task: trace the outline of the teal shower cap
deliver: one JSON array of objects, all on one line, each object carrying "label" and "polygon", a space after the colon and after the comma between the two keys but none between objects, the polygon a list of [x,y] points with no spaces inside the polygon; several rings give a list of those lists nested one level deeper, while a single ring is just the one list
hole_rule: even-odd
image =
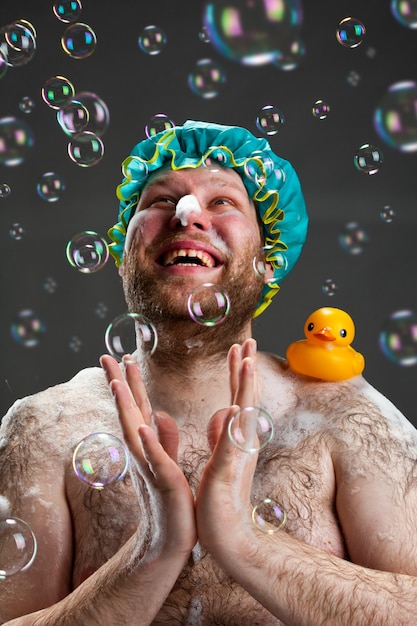
[{"label": "teal shower cap", "polygon": [[254,202],[263,226],[266,260],[274,268],[274,280],[264,285],[261,298],[254,317],[263,312],[279,289],[282,279],[289,273],[299,257],[306,237],[308,221],[305,203],[299,180],[291,163],[274,154],[267,139],[256,137],[245,128],[195,121],[187,121],[182,125],[164,130],[138,143],[122,164],[123,181],[115,190],[120,203],[118,221],[108,232],[111,242],[108,247],[118,267],[122,261],[125,239],[129,221],[135,212],[137,203],[150,174],[168,164],[172,170],[218,165],[234,169],[241,177],[249,196]]}]

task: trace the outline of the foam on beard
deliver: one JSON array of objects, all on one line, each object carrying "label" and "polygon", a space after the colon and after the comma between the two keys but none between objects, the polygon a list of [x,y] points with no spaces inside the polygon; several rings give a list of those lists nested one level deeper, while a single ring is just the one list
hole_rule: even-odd
[{"label": "foam on beard", "polygon": [[11,515],[11,506],[9,501],[8,500],[5,496],[0,495],[0,520],[5,519]]}]

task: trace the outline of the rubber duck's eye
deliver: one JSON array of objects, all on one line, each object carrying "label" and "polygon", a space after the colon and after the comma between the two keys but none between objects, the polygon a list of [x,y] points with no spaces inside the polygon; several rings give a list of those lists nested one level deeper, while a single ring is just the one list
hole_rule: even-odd
[{"label": "rubber duck's eye", "polygon": [[314,323],[310,322],[307,327],[308,332],[309,331],[312,331],[314,327]]},{"label": "rubber duck's eye", "polygon": [[346,337],[347,333],[346,329],[341,329],[340,332],[340,336],[342,337]]}]

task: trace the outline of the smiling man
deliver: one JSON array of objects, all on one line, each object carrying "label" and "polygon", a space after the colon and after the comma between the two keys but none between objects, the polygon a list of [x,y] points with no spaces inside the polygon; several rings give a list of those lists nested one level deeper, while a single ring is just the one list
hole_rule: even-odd
[{"label": "smiling man", "polygon": [[[101,358],[101,368],[88,368],[67,382],[15,403],[3,420],[0,432],[0,517],[17,517],[29,523],[39,546],[32,566],[0,582],[0,622],[17,626],[134,625],[242,626],[290,624],[360,626],[415,623],[417,616],[417,553],[415,537],[417,510],[417,432],[400,412],[360,376],[332,383],[291,371],[285,358],[257,351],[250,324],[268,305],[300,254],[308,225],[301,187],[292,165],[272,152],[268,142],[241,128],[189,121],[137,144],[123,165],[124,178],[117,191],[120,201],[119,222],[109,231],[129,310],[149,317],[158,332],[157,350],[145,359],[139,339],[137,351],[120,364],[107,354]],[[99,491],[77,479],[71,461],[78,443],[92,433],[110,433],[124,439],[130,452],[130,470],[123,479]],[[243,452],[229,437],[229,424],[244,407],[259,407],[270,414],[275,433],[262,451]],[[217,285],[230,297],[230,312],[220,325],[199,325],[188,315],[188,294],[205,282]],[[269,521],[263,528],[253,522],[253,507],[266,500],[287,519],[279,531]],[[254,261],[263,249],[264,271],[254,272]]]}]

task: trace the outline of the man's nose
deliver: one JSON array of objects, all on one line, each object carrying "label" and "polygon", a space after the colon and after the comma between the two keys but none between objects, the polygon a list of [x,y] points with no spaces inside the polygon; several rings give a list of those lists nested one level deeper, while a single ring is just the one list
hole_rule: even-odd
[{"label": "man's nose", "polygon": [[196,228],[202,230],[209,230],[211,226],[211,222],[208,213],[202,209],[197,198],[191,193],[180,198],[176,206],[175,213],[171,220],[171,226],[177,229],[182,228]]}]

